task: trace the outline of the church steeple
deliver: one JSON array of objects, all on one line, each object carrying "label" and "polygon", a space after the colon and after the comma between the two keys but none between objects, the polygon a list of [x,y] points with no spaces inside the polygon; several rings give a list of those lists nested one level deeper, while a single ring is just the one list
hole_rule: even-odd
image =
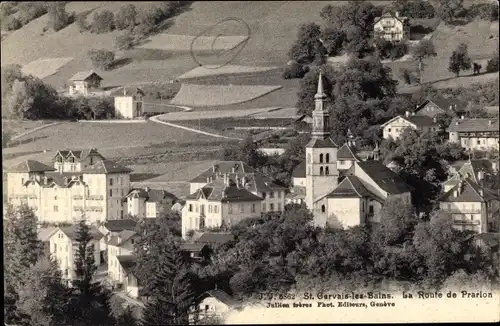
[{"label": "church steeple", "polygon": [[313,138],[325,139],[329,137],[330,132],[329,127],[329,114],[324,105],[327,97],[324,92],[322,76],[322,72],[320,71],[318,83],[317,92],[315,95],[315,108],[312,113],[313,121],[313,127],[312,134]]}]

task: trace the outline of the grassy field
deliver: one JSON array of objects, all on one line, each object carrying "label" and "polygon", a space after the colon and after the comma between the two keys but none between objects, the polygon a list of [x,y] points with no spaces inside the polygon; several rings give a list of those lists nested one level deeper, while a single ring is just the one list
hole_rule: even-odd
[{"label": "grassy field", "polygon": [[292,123],[295,119],[267,118],[267,119],[239,118],[229,117],[227,118],[209,119],[199,120],[201,121],[192,120],[176,121],[176,124],[196,128],[200,125],[203,131],[206,128],[213,130],[222,131],[234,130],[235,132],[242,132],[233,128],[248,127],[252,127],[265,129],[275,127],[283,127]]},{"label": "grassy field", "polygon": [[197,121],[201,119],[216,119],[234,117],[243,117],[252,114],[262,113],[271,110],[270,108],[259,108],[257,109],[251,109],[231,110],[211,111],[197,110],[189,112],[178,112],[170,113],[159,118],[161,120],[176,123],[177,121],[181,121],[190,120]]},{"label": "grassy field", "polygon": [[222,106],[247,102],[263,96],[280,88],[280,85],[269,86],[265,85],[206,85],[184,84],[174,98],[171,101],[172,104],[194,107],[217,106]]},{"label": "grassy field", "polygon": [[238,75],[251,73],[255,73],[267,71],[277,69],[277,67],[264,67],[246,66],[230,65],[226,65],[221,67],[217,66],[212,66],[209,65],[205,66],[197,67],[177,78],[178,80],[187,79],[205,77],[210,76],[227,75],[238,74]]},{"label": "grassy field", "polygon": [[32,75],[41,79],[45,78],[52,75],[56,73],[65,65],[72,61],[73,59],[71,56],[66,58],[58,58],[44,59],[33,61],[26,65],[22,66],[22,72],[28,75]]},{"label": "grassy field", "polygon": [[7,132],[12,133],[12,136],[15,136],[50,123],[53,121],[41,120],[33,121],[27,120],[23,121],[17,120],[12,120],[2,119],[2,129]]},{"label": "grassy field", "polygon": [[200,36],[198,37],[186,35],[177,35],[165,33],[161,33],[153,36],[146,40],[144,44],[140,45],[139,48],[150,49],[158,49],[170,51],[175,51],[188,52],[192,50],[196,52],[201,51],[227,51],[236,47],[247,39],[247,36],[222,36],[218,37]]}]

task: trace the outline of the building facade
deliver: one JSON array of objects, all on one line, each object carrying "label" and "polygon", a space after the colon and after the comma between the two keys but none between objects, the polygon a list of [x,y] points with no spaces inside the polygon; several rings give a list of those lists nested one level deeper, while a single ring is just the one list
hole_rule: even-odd
[{"label": "building facade", "polygon": [[141,218],[155,218],[166,212],[170,211],[177,198],[176,196],[164,190],[158,189],[152,189],[148,187],[140,189],[133,189],[127,194],[123,200],[126,207],[127,214]]},{"label": "building facade", "polygon": [[124,211],[122,205],[122,199],[130,190],[130,174],[131,170],[116,163],[105,159],[95,149],[88,151],[78,151],[74,150],[58,151],[53,160],[54,168],[36,161],[26,161],[7,171],[8,190],[7,197],[15,206],[24,203],[33,208],[40,222],[60,223],[65,222],[72,223],[80,220],[83,216],[91,222],[105,221],[109,219],[117,219],[124,216]]},{"label": "building facade", "polygon": [[108,278],[112,284],[127,284],[126,272],[121,265],[118,259],[119,256],[127,256],[134,255],[134,246],[137,239],[138,235],[135,231],[128,230],[124,230],[115,235],[111,235],[107,243],[107,252],[108,274]]},{"label": "building facade", "polygon": [[408,18],[400,16],[398,12],[393,13],[385,13],[380,17],[376,17],[374,21],[374,31],[375,35],[379,35],[386,40],[392,42],[399,42],[409,38],[409,29]]},{"label": "building facade", "polygon": [[439,126],[436,119],[429,117],[425,115],[416,115],[411,113],[407,111],[404,116],[396,116],[380,126],[383,130],[383,138],[386,139],[393,138],[391,139],[395,140],[399,139],[407,127],[424,132],[434,132],[439,130]]},{"label": "building facade", "polygon": [[499,123],[498,119],[492,118],[485,118],[469,119],[462,117],[453,119],[447,131],[449,132],[449,142],[458,143],[466,150],[486,150],[494,148],[498,150],[499,148]]},{"label": "building facade", "polygon": [[145,94],[142,90],[137,88],[134,90],[128,90],[124,87],[122,95],[116,95],[114,98],[115,116],[120,118],[131,119],[142,117],[144,113],[144,98]]},{"label": "building facade", "polygon": [[76,73],[73,77],[70,78],[69,95],[90,95],[92,92],[100,89],[101,81],[104,79],[96,73],[92,71],[84,71]]}]

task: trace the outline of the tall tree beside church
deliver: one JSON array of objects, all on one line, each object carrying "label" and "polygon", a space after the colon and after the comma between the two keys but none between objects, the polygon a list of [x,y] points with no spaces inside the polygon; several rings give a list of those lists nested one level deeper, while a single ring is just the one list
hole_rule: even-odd
[{"label": "tall tree beside church", "polygon": [[196,295],[193,285],[195,280],[194,275],[189,269],[189,267],[180,249],[175,243],[171,234],[163,235],[163,240],[159,243],[153,244],[142,253],[144,255],[158,251],[162,251],[162,260],[154,261],[149,260],[149,264],[156,264],[155,268],[149,270],[155,270],[154,274],[149,276],[150,283],[148,289],[151,300],[144,311],[142,321],[142,325],[184,325],[188,323],[188,317],[189,309],[193,306]]},{"label": "tall tree beside church", "polygon": [[91,242],[93,237],[89,226],[82,220],[78,225],[76,239],[78,246],[76,251],[75,264],[75,270],[76,278],[73,282],[73,297],[70,304],[70,312],[68,316],[71,320],[73,325],[113,325],[115,321],[111,314],[111,310],[109,304],[109,299],[110,293],[97,282],[93,279],[96,272],[97,268],[94,256],[94,246]]}]

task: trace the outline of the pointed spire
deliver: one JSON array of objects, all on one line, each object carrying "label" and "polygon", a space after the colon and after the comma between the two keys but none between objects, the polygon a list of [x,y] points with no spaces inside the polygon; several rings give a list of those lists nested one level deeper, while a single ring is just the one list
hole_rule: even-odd
[{"label": "pointed spire", "polygon": [[322,99],[326,98],[326,96],[324,92],[323,81],[322,75],[322,71],[320,70],[318,81],[317,93],[315,95],[315,99]]}]

